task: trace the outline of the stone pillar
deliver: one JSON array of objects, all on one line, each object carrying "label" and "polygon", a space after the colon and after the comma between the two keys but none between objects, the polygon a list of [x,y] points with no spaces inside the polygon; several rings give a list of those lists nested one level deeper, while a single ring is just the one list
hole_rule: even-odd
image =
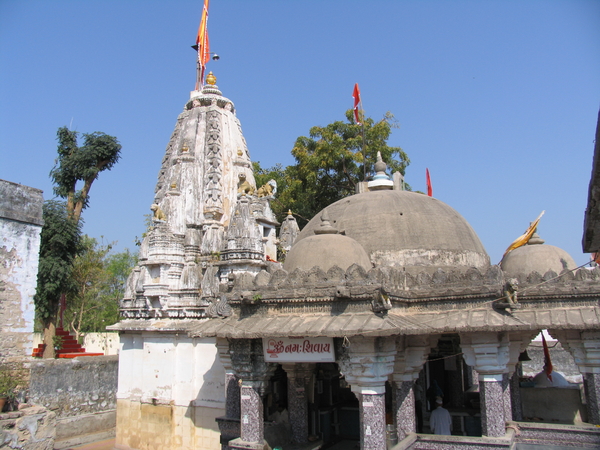
[{"label": "stone pillar", "polygon": [[505,435],[505,421],[504,402],[502,386],[503,374],[496,374],[480,375],[479,381],[481,408],[481,418],[482,434],[489,437],[499,437]]},{"label": "stone pillar", "polygon": [[225,371],[225,396],[226,400],[225,417],[230,418],[240,418],[240,391],[238,378],[232,367],[230,354],[229,351],[229,342],[223,338],[217,338],[217,347],[220,361],[224,367]]},{"label": "stone pillar", "polygon": [[520,363],[517,368],[511,377],[510,380],[511,405],[512,409],[512,419],[516,421],[523,421],[522,399],[521,401],[520,380],[521,370]]},{"label": "stone pillar", "polygon": [[360,436],[361,442],[361,450],[386,450],[385,391],[385,384],[381,392],[377,392],[382,389],[376,389],[378,390],[359,388],[353,389],[359,401],[359,411],[361,422]]},{"label": "stone pillar", "polygon": [[341,349],[339,362],[340,368],[351,388],[359,400],[361,450],[386,450],[386,433],[385,426],[386,422],[385,401],[385,384],[394,367],[394,356],[396,352],[394,340],[383,338],[369,338],[356,336],[351,339],[349,346]]},{"label": "stone pillar", "polygon": [[403,440],[409,433],[416,433],[417,429],[416,413],[415,408],[415,400],[413,387],[414,383],[413,381],[404,381],[400,382],[395,382],[395,422],[399,441]]},{"label": "stone pillar", "polygon": [[264,437],[264,409],[262,399],[268,385],[269,380],[277,365],[265,363],[261,339],[231,339],[230,344],[230,351],[232,368],[239,378],[240,388],[240,437],[229,441],[228,445],[230,449],[262,450],[265,444]]},{"label": "stone pillar", "polygon": [[216,419],[221,434],[220,441],[221,439],[222,450],[229,450],[227,443],[231,440],[240,437],[240,389],[237,375],[233,369],[231,361],[230,348],[228,340],[223,338],[217,338],[217,346],[219,359],[225,370],[225,416]]},{"label": "stone pillar", "polygon": [[481,407],[482,435],[490,437],[505,436],[505,419],[503,389],[502,383],[503,375],[507,370],[507,364],[509,360],[509,345],[508,337],[505,333],[485,332],[461,334],[461,346],[466,363],[475,368],[479,375],[479,387]]},{"label": "stone pillar", "polygon": [[558,330],[548,330],[551,335],[559,340],[562,346],[571,353],[583,377],[588,413],[588,422],[595,425],[600,425],[600,332],[596,331]]},{"label": "stone pillar", "polygon": [[600,412],[599,408],[600,400],[600,373],[583,373],[584,383],[584,388],[588,409],[588,422],[596,425],[600,425]]},{"label": "stone pillar", "polygon": [[418,377],[421,370],[426,361],[432,345],[437,341],[438,336],[410,336],[406,337],[398,337],[396,341],[396,354],[392,379],[394,383],[394,417],[398,438],[398,442],[402,440],[410,433],[415,433],[417,430],[417,424],[415,407],[414,382]]},{"label": "stone pillar", "polygon": [[521,354],[525,350],[537,333],[537,331],[533,332],[510,332],[508,339],[508,356],[507,369],[504,374],[502,387],[503,387],[505,421],[522,420],[522,409],[520,392],[519,377],[520,365],[519,358]]},{"label": "stone pillar", "polygon": [[513,413],[512,415],[513,410],[512,403],[511,386],[510,382],[511,378],[508,373],[503,373],[502,380],[503,409],[504,411],[505,422],[513,421]]},{"label": "stone pillar", "polygon": [[259,382],[255,383],[251,382],[243,382],[241,389],[241,396],[240,409],[241,421],[240,425],[241,429],[241,434],[240,439],[246,443],[251,444],[256,444],[256,446],[249,446],[245,445],[240,447],[230,444],[234,448],[251,448],[262,449],[264,446],[264,409],[261,396],[261,391],[263,387],[263,383]]},{"label": "stone pillar", "polygon": [[304,443],[308,442],[309,431],[308,420],[308,411],[307,384],[316,364],[304,363],[290,363],[281,365],[286,372],[288,379],[288,411],[292,435],[291,440],[295,443]]}]

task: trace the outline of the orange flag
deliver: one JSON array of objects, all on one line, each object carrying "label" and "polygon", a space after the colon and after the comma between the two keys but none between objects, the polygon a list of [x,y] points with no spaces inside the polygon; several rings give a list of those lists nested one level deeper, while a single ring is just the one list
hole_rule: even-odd
[{"label": "orange flag", "polygon": [[209,0],[204,0],[204,4],[202,13],[201,20],[196,39],[196,44],[198,48],[198,61],[200,68],[200,84],[203,82],[205,69],[206,64],[210,58],[210,52],[207,27],[208,16]]},{"label": "orange flag", "polygon": [[553,366],[550,357],[549,351],[543,332],[542,333],[542,339],[544,355],[544,370],[549,381],[552,382],[552,376],[551,374],[553,370]]},{"label": "orange flag", "polygon": [[352,95],[354,99],[354,107],[353,105],[354,116],[356,124],[360,125],[361,123],[360,121],[358,107],[361,100],[360,97],[360,92],[359,88],[358,83],[355,83],[354,89]]},{"label": "orange flag", "polygon": [[546,211],[542,211],[542,212],[534,222],[530,224],[530,225],[524,234],[519,237],[508,247],[503,256],[503,258],[511,251],[528,243],[529,240],[536,230],[537,227],[541,218]]}]

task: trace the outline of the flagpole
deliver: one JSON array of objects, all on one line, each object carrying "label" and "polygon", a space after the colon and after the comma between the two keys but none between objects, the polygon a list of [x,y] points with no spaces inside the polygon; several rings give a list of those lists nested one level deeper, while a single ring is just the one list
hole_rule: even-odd
[{"label": "flagpole", "polygon": [[367,168],[366,151],[365,129],[364,122],[364,110],[362,102],[362,97],[360,100],[360,110],[363,114],[361,115],[363,116],[361,122],[362,142],[363,164],[363,181],[367,181],[367,173],[366,166]]}]

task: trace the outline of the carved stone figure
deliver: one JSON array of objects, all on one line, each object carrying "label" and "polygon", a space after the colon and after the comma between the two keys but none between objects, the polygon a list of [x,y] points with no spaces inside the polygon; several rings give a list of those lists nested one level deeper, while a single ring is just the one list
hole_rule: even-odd
[{"label": "carved stone figure", "polygon": [[376,293],[374,298],[372,301],[372,306],[373,312],[377,313],[382,312],[384,313],[388,311],[392,308],[391,302],[387,293],[383,289],[379,289]]},{"label": "carved stone figure", "polygon": [[162,221],[166,221],[166,215],[159,206],[159,205],[155,203],[153,204],[152,204],[150,208],[153,212],[153,219],[156,220]]},{"label": "carved stone figure", "polygon": [[514,278],[510,278],[506,283],[503,289],[503,298],[494,303],[496,307],[503,308],[509,308],[512,310],[521,308],[521,304],[518,303],[517,295],[518,287],[518,279]]},{"label": "carved stone figure", "polygon": [[264,185],[257,189],[257,195],[259,198],[262,197],[274,196],[277,190],[277,184],[275,180],[271,179]]},{"label": "carved stone figure", "polygon": [[238,190],[238,194],[254,195],[255,188],[247,181],[246,176],[246,175],[242,173],[243,174],[239,174]]},{"label": "carved stone figure", "polygon": [[517,298],[518,284],[518,280],[515,278],[510,278],[507,282],[504,288],[504,292],[507,302],[511,305],[516,305],[518,302]]}]

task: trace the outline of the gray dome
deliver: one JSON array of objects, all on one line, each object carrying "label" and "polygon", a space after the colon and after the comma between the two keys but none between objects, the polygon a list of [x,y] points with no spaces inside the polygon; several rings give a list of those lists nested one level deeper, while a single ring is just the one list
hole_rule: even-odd
[{"label": "gray dome", "polygon": [[345,271],[353,264],[357,264],[363,267],[367,271],[372,267],[368,256],[366,252],[359,243],[349,237],[337,234],[318,234],[305,238],[293,245],[286,257],[284,264],[284,270],[291,272],[297,268],[307,271],[315,266],[319,266],[322,270],[327,271],[332,267],[336,265]]},{"label": "gray dome", "polygon": [[550,270],[559,275],[563,269],[575,269],[576,265],[572,257],[565,251],[557,247],[550,245],[542,245],[544,241],[534,234],[528,244],[517,248],[508,253],[501,261],[501,267],[506,276],[517,277],[520,275],[526,276],[533,272],[543,275]]},{"label": "gray dome", "polygon": [[[362,246],[375,266],[381,265],[485,268],[489,267],[489,257],[475,232],[464,218],[448,205],[432,197],[407,191],[389,190],[382,190],[362,193],[342,199],[325,208],[330,220],[339,232],[353,239]],[[319,213],[303,229],[295,246],[311,236],[320,225]]]}]

